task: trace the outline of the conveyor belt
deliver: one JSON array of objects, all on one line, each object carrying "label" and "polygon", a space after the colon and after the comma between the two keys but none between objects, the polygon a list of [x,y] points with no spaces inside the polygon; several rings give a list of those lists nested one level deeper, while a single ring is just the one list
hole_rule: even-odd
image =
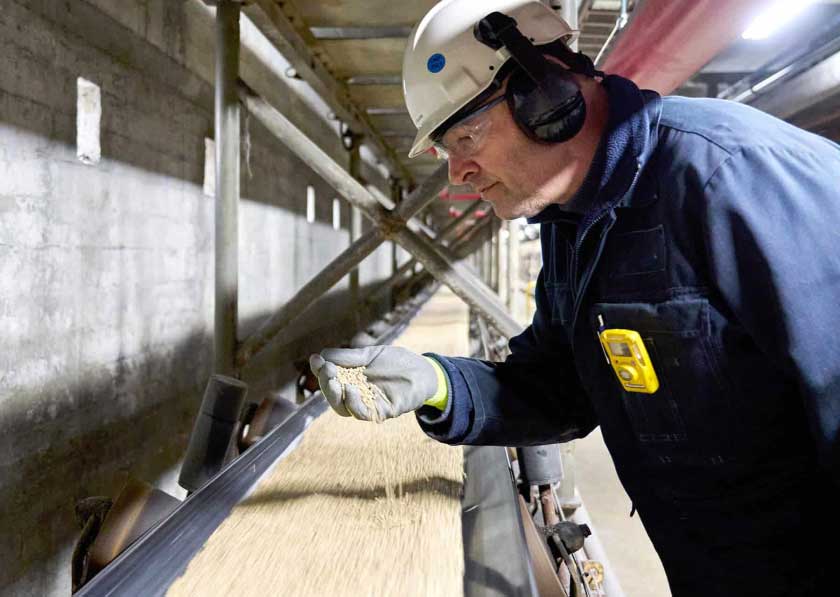
[{"label": "conveyor belt", "polygon": [[[237,503],[246,497],[269,468],[293,448],[311,421],[327,409],[325,402],[318,393],[286,421],[222,471],[204,487],[191,496],[168,517],[148,533],[101,572],[76,595],[84,597],[144,595],[149,596],[163,595]],[[465,594],[469,597],[526,596],[537,595],[517,507],[516,496],[505,450],[497,447],[467,447],[464,451],[465,482],[462,521],[465,557]]]}]

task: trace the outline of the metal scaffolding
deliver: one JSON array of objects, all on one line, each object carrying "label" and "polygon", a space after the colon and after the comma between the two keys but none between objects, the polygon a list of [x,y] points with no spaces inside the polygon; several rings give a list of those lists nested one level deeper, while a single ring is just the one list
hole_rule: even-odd
[{"label": "metal scaffolding", "polygon": [[[395,158],[396,154],[367,118],[371,114],[403,114],[390,108],[368,108],[366,114],[359,111],[308,48],[286,14],[271,0],[256,0],[242,9],[334,110],[378,149],[381,158],[400,178],[393,181],[390,196],[365,186],[360,175],[359,135],[353,134],[349,170],[341,165],[286,117],[274,104],[238,78],[240,0],[217,0],[216,99],[216,248],[215,373],[240,377],[244,368],[319,298],[349,273],[354,308],[372,304],[402,282],[431,276],[448,287],[472,308],[482,325],[482,337],[488,337],[485,322],[506,340],[521,332],[522,327],[509,312],[514,281],[506,267],[506,302],[498,296],[503,277],[502,236],[499,221],[487,216],[468,228],[462,225],[475,214],[482,201],[477,200],[467,206],[460,215],[435,232],[418,217],[438,197],[448,180],[448,166],[440,165],[403,199],[401,189],[414,185],[413,175]],[[239,196],[239,136],[240,106],[244,108],[353,207],[353,212],[369,219],[375,226],[362,234],[360,220],[351,217],[351,244],[311,279],[248,337],[237,341],[238,254],[237,207]],[[411,254],[411,259],[398,267],[394,255],[392,276],[364,296],[359,296],[358,265],[389,239]],[[478,275],[464,260],[480,249]],[[567,484],[561,492],[564,497],[574,496],[574,485]],[[571,456],[564,453],[564,464],[571,473]],[[508,262],[513,259],[513,248],[509,245],[505,253]],[[508,228],[507,243],[515,243],[514,234]]]},{"label": "metal scaffolding", "polygon": [[308,305],[334,285],[386,240],[394,240],[412,255],[430,273],[481,314],[505,336],[510,337],[518,333],[522,328],[508,312],[494,291],[464,265],[437,239],[432,239],[422,231],[422,224],[412,219],[438,196],[447,179],[447,167],[442,165],[407,198],[391,210],[384,207],[374,194],[289,121],[285,116],[243,84],[240,84],[239,94],[243,105],[268,130],[335,189],[344,198],[377,226],[363,235],[311,280],[252,336],[244,341],[237,352],[236,365],[241,368]]}]

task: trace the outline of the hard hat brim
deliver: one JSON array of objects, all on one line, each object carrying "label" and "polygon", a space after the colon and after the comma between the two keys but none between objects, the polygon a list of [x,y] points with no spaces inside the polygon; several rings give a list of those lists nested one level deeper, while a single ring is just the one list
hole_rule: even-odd
[{"label": "hard hat brim", "polygon": [[[450,110],[433,118],[428,118],[420,127],[412,143],[411,149],[408,154],[409,159],[414,158],[428,151],[434,145],[430,137],[439,126],[456,113],[463,107],[486,91],[493,84],[493,79],[490,79],[485,86],[479,89],[470,97],[461,103],[460,106],[455,106]],[[568,45],[576,41],[580,34],[580,30],[572,29],[545,41],[539,44],[541,46],[551,43],[560,39]]]}]

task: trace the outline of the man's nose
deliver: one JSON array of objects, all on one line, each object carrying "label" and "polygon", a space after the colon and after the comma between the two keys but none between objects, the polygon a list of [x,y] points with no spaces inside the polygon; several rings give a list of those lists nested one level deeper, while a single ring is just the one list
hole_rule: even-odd
[{"label": "man's nose", "polygon": [[470,176],[479,172],[479,166],[475,161],[452,155],[449,158],[449,180],[452,185],[459,185],[468,184]]}]

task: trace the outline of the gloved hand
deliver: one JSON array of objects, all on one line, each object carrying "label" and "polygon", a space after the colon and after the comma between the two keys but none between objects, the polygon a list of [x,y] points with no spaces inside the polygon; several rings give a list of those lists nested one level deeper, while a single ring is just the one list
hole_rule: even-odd
[{"label": "gloved hand", "polygon": [[[370,383],[378,387],[381,392],[374,392],[374,400],[380,421],[416,410],[438,394],[439,382],[443,376],[442,369],[438,371],[429,359],[404,348],[389,346],[373,346],[359,349],[326,349],[320,354],[313,354],[310,358],[311,369],[318,378],[322,392],[333,409],[340,415],[366,420],[374,420],[374,416],[363,402],[359,388],[352,384],[342,384],[337,378],[337,366],[346,368],[365,367],[364,373]],[[443,378],[444,391],[446,382]]]}]

